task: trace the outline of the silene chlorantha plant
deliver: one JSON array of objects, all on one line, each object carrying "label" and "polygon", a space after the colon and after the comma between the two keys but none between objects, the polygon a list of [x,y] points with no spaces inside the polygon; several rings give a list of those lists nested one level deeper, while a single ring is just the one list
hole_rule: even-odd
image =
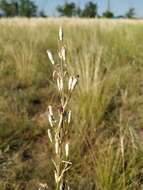
[{"label": "silene chlorantha plant", "polygon": [[[77,85],[79,76],[74,76],[70,75],[66,61],[66,56],[67,52],[66,47],[64,41],[64,36],[63,29],[61,26],[59,29],[59,50],[58,48],[59,63],[56,64],[55,60],[51,52],[52,51],[47,50],[47,53],[50,61],[53,67],[53,80],[56,84],[58,91],[59,103],[55,106],[49,105],[48,108],[47,114],[49,122],[48,136],[53,148],[54,154],[52,161],[54,166],[55,186],[56,186],[55,190],[66,190],[70,189],[67,183],[66,176],[67,172],[71,167],[72,164],[69,157],[70,136],[71,120],[71,111],[69,108],[69,103],[76,86]],[[40,186],[39,190],[42,189],[47,188],[47,184],[40,184]]]}]

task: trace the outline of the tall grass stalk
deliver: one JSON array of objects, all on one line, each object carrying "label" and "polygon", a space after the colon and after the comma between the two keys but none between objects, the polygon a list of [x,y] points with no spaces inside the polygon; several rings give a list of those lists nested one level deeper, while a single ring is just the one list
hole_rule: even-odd
[{"label": "tall grass stalk", "polygon": [[67,185],[66,176],[67,171],[70,169],[72,164],[70,160],[69,153],[70,140],[71,116],[71,111],[69,108],[69,102],[71,98],[73,92],[77,84],[78,80],[78,76],[71,76],[68,70],[68,66],[66,63],[66,46],[64,42],[64,35],[63,30],[60,26],[59,33],[59,45],[58,54],[60,61],[60,63],[56,64],[55,60],[51,52],[52,51],[47,50],[48,57],[52,64],[54,69],[53,70],[53,79],[56,84],[58,90],[58,94],[59,104],[54,107],[50,105],[49,105],[47,114],[48,116],[50,127],[48,130],[48,136],[51,143],[54,149],[55,155],[52,161],[54,165],[55,169],[54,171],[56,187],[56,190],[62,190],[66,189]]}]

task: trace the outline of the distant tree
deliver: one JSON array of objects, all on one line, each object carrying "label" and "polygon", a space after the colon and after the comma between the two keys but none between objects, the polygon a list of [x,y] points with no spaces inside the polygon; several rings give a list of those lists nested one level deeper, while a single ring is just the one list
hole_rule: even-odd
[{"label": "distant tree", "polygon": [[135,8],[130,8],[126,14],[126,16],[125,14],[126,18],[130,18],[130,19],[135,17],[136,13],[135,12]]},{"label": "distant tree", "polygon": [[29,17],[36,16],[37,12],[37,7],[33,1],[29,0],[20,0],[19,5],[19,15],[22,16]]},{"label": "distant tree", "polygon": [[17,1],[13,1],[12,3],[15,8],[15,16],[18,16],[19,14],[19,5]]},{"label": "distant tree", "polygon": [[82,15],[82,9],[79,7],[77,7],[76,10],[76,15],[79,17],[83,16]]},{"label": "distant tree", "polygon": [[77,14],[77,8],[75,3],[74,2],[68,3],[67,2],[63,5],[58,5],[57,10],[60,15],[61,16],[65,16],[70,17],[78,15]]},{"label": "distant tree", "polygon": [[123,15],[118,15],[114,18],[118,19],[122,19],[126,17]]},{"label": "distant tree", "polygon": [[37,7],[33,1],[29,0],[0,0],[0,7],[3,12],[4,10],[5,15],[8,16],[12,17],[13,16],[24,16],[28,17],[35,16],[37,12]]},{"label": "distant tree", "polygon": [[44,11],[41,10],[39,13],[39,16],[42,17],[47,17],[47,16]]},{"label": "distant tree", "polygon": [[0,18],[5,16],[5,14],[3,10],[0,10]]},{"label": "distant tree", "polygon": [[114,17],[114,13],[108,10],[103,13],[103,17],[108,18],[113,18]]},{"label": "distant tree", "polygon": [[97,16],[97,4],[92,2],[93,1],[89,1],[85,6],[85,7],[82,12],[81,16],[83,17],[87,17],[91,18]]},{"label": "distant tree", "polygon": [[4,10],[5,15],[9,17],[13,16],[17,16],[18,15],[18,11],[19,7],[18,6],[18,2],[13,0],[11,1],[4,0],[0,0],[0,7],[2,10],[3,12]]}]

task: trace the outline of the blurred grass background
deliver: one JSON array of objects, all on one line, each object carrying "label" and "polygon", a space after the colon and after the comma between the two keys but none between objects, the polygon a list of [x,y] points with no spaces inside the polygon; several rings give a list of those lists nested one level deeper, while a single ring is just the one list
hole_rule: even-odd
[{"label": "blurred grass background", "polygon": [[142,22],[125,20],[67,19],[1,19],[0,22],[0,190],[33,190],[38,189],[39,182],[47,183],[50,190],[54,188],[53,166],[51,160],[53,153],[48,140],[47,133],[48,122],[44,115],[47,106],[57,100],[58,95],[51,79],[52,72],[50,63],[46,54],[46,50],[49,49],[56,55],[58,46],[58,29],[62,24],[65,34],[65,40],[68,50],[68,68],[75,74],[79,74],[80,78],[79,83],[70,105],[73,113],[73,119],[71,129],[71,150],[70,154],[73,165],[68,177],[68,182],[73,190],[139,190],[143,189],[143,150],[142,146],[143,136],[143,42],[143,27]]}]

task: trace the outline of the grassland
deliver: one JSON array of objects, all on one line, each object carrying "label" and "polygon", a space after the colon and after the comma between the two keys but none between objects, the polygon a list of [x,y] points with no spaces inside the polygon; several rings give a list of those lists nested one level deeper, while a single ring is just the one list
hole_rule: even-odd
[{"label": "grassland", "polygon": [[73,190],[139,190],[143,189],[143,94],[143,26],[142,21],[117,20],[73,19],[17,19],[1,19],[0,22],[0,190],[33,190],[38,189],[39,182],[47,183],[50,190],[54,189],[54,185],[53,166],[51,161],[52,151],[47,136],[47,132],[48,122],[44,115],[48,105],[54,102],[58,97],[51,79],[51,65],[46,54],[46,49],[51,49],[56,55],[57,47],[57,39],[58,29],[61,24],[64,28],[66,42],[68,49],[68,64],[71,72],[79,74],[79,84],[71,104],[73,114],[72,118],[71,139],[72,148],[70,154],[73,165],[72,169],[68,177],[68,182]]}]

